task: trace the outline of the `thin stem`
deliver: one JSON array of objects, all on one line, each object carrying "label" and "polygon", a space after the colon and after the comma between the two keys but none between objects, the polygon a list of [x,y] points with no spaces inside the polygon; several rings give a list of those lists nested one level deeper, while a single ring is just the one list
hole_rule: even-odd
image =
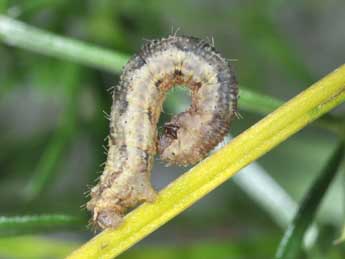
[{"label": "thin stem", "polygon": [[79,217],[67,215],[55,214],[50,215],[33,215],[27,216],[5,217],[0,217],[0,236],[17,235],[38,233],[56,230],[70,229],[71,227],[76,228],[83,226],[85,224],[85,220]]},{"label": "thin stem", "polygon": [[58,36],[53,34],[36,28],[5,16],[0,16],[0,39],[10,45],[36,52],[42,54],[76,62],[77,63],[84,64],[90,66],[107,70],[113,72],[120,72],[123,65],[128,61],[128,56],[121,53],[100,48],[80,41]]},{"label": "thin stem", "polygon": [[[0,40],[10,45],[65,60],[70,60],[77,63],[97,68],[106,70],[110,72],[117,73],[121,72],[123,65],[129,60],[129,55],[98,47],[81,41],[55,35],[55,34],[41,30],[11,18],[0,15]],[[261,114],[266,114],[272,111],[281,105],[283,101],[262,94],[256,93],[249,89],[241,88],[240,93],[241,97],[239,101],[240,109],[244,109],[253,112]],[[317,125],[321,127],[332,131],[338,134],[344,135],[345,129],[345,120],[336,118],[330,117],[320,119]]]},{"label": "thin stem", "polygon": [[344,144],[342,141],[332,155],[327,164],[319,176],[315,180],[310,189],[305,196],[294,218],[286,230],[278,248],[276,256],[277,259],[281,259],[298,258],[298,256],[301,251],[303,238],[307,229],[312,223],[316,213],[326,193],[331,182],[336,175],[339,166],[344,156]]},{"label": "thin stem", "polygon": [[283,104],[284,102],[278,99],[262,94],[254,92],[242,86],[240,86],[239,104],[240,108],[249,111],[254,111],[257,113],[263,114],[267,114],[273,111]]},{"label": "thin stem", "polygon": [[[240,88],[239,108],[244,110],[261,114],[265,115],[273,111],[277,108],[284,103],[283,101],[273,97],[263,94],[251,91],[242,86]],[[328,130],[340,136],[345,136],[345,119],[336,117],[330,114],[326,114],[314,122],[313,126],[314,125]]]}]

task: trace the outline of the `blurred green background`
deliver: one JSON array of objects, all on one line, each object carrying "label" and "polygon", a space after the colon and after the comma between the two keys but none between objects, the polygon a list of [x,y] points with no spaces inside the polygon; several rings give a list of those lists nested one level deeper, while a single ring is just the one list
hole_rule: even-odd
[{"label": "blurred green background", "polygon": [[[103,146],[108,132],[108,122],[103,116],[110,111],[111,94],[106,90],[118,82],[119,74],[70,61],[63,57],[49,57],[39,50],[32,52],[12,44],[1,35],[5,28],[0,22],[0,216],[12,217],[17,216],[19,220],[0,225],[0,258],[61,258],[75,247],[92,237],[94,233],[86,228],[89,215],[85,209],[79,207],[88,201],[85,193],[102,170],[101,164],[105,159]],[[69,38],[77,39],[105,49],[114,50],[127,56],[136,52],[146,39],[165,37],[177,31],[177,35],[190,35],[214,41],[217,49],[225,57],[231,59],[241,88],[247,89],[283,100],[288,100],[317,80],[343,63],[345,56],[345,1],[275,1],[271,0],[257,1],[192,0],[180,1],[121,1],[101,0],[97,1],[37,0],[24,1],[0,0],[0,13],[45,31]],[[295,209],[316,177],[325,165],[337,142],[337,138],[333,133],[317,127],[308,127],[259,160],[253,168],[247,169],[249,177],[238,177],[226,183],[169,223],[123,254],[119,258],[234,258],[239,259],[272,258]],[[317,217],[317,237],[302,258],[345,258],[345,244],[334,245],[333,241],[340,237],[344,220],[344,165],[327,192]],[[152,175],[154,186],[159,190],[184,172],[187,168],[165,167],[157,158]],[[168,120],[171,114],[183,110],[189,103],[188,93],[178,88],[169,93],[161,121]],[[250,109],[240,109],[241,118],[234,121],[230,132],[234,137],[264,116],[255,107]],[[54,218],[40,219],[17,230],[17,225],[23,215],[49,215]],[[343,116],[345,109],[341,106],[332,113],[336,116]],[[262,181],[256,180],[256,174],[265,175]]]}]

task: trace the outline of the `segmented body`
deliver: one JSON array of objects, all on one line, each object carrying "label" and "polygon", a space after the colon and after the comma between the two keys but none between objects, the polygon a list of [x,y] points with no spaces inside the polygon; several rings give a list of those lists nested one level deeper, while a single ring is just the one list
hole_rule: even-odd
[{"label": "segmented body", "polygon": [[[93,213],[92,220],[95,225],[101,228],[113,228],[117,226],[128,209],[143,201],[154,201],[156,194],[150,183],[150,175],[153,164],[154,155],[159,152],[160,158],[170,164],[186,165],[196,163],[206,156],[210,150],[218,144],[228,132],[231,121],[236,113],[238,93],[237,83],[229,62],[220,56],[208,42],[191,37],[183,37],[171,36],[166,38],[149,42],[135,55],[131,58],[124,68],[119,85],[114,89],[110,121],[109,147],[107,161],[99,182],[91,191],[91,199],[86,206]],[[164,125],[164,134],[157,141],[157,126],[166,92],[176,84],[188,86],[192,94],[192,104],[188,110],[174,116],[171,121]]]}]

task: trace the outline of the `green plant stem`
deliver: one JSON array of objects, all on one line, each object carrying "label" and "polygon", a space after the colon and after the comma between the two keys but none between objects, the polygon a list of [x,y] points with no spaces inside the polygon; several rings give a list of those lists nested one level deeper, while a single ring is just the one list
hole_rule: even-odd
[{"label": "green plant stem", "polygon": [[273,111],[283,104],[284,102],[275,98],[249,90],[246,87],[240,86],[239,103],[240,108],[249,111],[255,111],[256,113],[263,114],[267,114]]},{"label": "green plant stem", "polygon": [[301,250],[303,238],[307,229],[312,223],[319,206],[320,206],[322,199],[325,195],[331,182],[334,178],[338,170],[338,168],[344,156],[344,142],[341,142],[330,158],[327,164],[320,174],[316,179],[302,201],[298,210],[294,218],[288,227],[281,241],[276,254],[276,259],[284,259],[297,258]]},{"label": "green plant stem", "polygon": [[62,230],[65,229],[78,228],[85,225],[86,222],[87,221],[79,217],[67,215],[54,214],[50,215],[35,215],[27,216],[5,217],[0,217],[0,236],[18,235],[38,233],[50,231]]},{"label": "green plant stem", "polygon": [[42,54],[46,54],[46,55],[72,61],[90,66],[107,70],[113,72],[120,72],[123,65],[128,61],[128,56],[118,52],[106,50],[80,41],[59,36],[49,33],[8,17],[0,15],[0,39],[10,45],[33,51]]},{"label": "green plant stem", "polygon": [[[283,101],[273,97],[255,92],[249,90],[244,87],[240,87],[240,92],[239,105],[240,109],[265,115],[273,111],[277,108],[284,103]],[[316,120],[314,124],[319,127],[326,129],[340,136],[345,136],[345,119],[336,117],[329,114],[326,114],[317,120]]]},{"label": "green plant stem", "polygon": [[[70,60],[77,63],[97,68],[106,70],[113,73],[120,73],[124,64],[129,60],[129,55],[117,52],[113,50],[107,50],[81,41],[55,35],[55,34],[41,30],[11,18],[0,15],[0,40],[10,45],[65,60]],[[283,101],[262,94],[256,93],[248,89],[241,87],[239,104],[240,108],[253,112],[261,114],[267,114],[271,112],[281,105]],[[324,128],[341,135],[345,135],[345,120],[337,118],[328,115],[318,120],[317,125]]]}]

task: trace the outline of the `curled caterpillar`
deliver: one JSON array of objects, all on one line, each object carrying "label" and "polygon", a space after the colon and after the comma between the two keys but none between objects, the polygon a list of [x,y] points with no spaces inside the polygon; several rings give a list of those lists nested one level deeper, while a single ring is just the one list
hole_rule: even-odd
[{"label": "curled caterpillar", "polygon": [[[127,210],[144,201],[153,202],[156,196],[156,192],[151,185],[150,177],[154,156],[158,150],[161,159],[170,164],[185,165],[194,164],[204,158],[212,148],[218,144],[228,132],[231,121],[236,114],[238,93],[237,83],[231,67],[228,61],[220,56],[209,42],[192,37],[184,37],[170,36],[164,39],[149,41],[139,52],[133,56],[125,66],[118,85],[114,90],[110,119],[110,128],[108,156],[103,173],[98,184],[91,189],[91,199],[87,204],[87,209],[92,212],[92,224],[100,228],[114,228],[121,223],[123,216]],[[174,116],[171,121],[164,124],[164,134],[157,140],[157,125],[167,91],[177,84],[187,86],[192,94],[192,103],[188,110]]]}]

